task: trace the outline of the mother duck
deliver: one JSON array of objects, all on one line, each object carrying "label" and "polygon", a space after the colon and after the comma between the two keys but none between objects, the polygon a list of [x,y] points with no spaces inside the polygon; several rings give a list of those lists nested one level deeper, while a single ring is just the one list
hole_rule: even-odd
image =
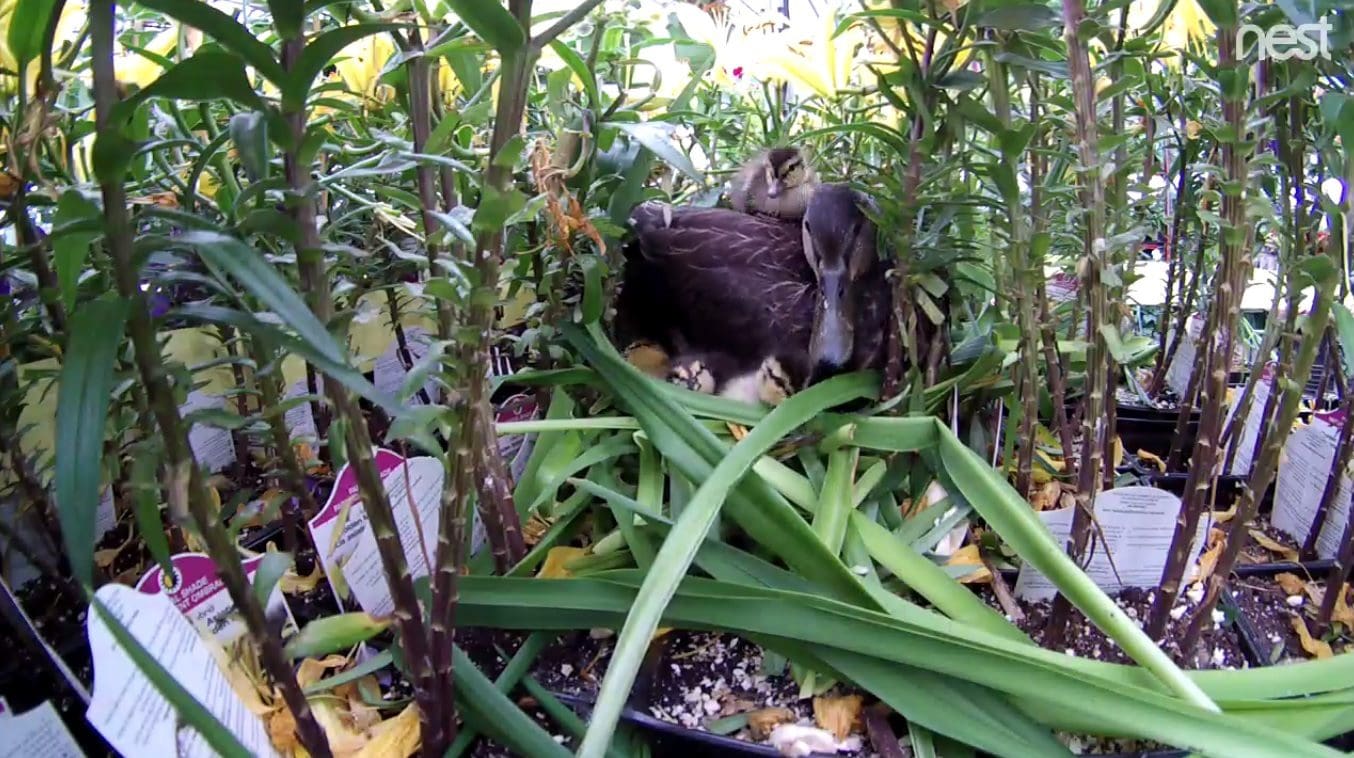
[{"label": "mother duck", "polygon": [[882,366],[891,300],[885,265],[877,256],[876,229],[862,209],[872,205],[867,197],[844,185],[824,184],[815,189],[801,222],[716,208],[676,208],[657,203],[641,204],[630,217],[635,239],[626,249],[626,266],[617,303],[616,332],[620,344],[651,343],[672,357],[667,378],[696,390],[774,404],[800,387],[844,371]]}]

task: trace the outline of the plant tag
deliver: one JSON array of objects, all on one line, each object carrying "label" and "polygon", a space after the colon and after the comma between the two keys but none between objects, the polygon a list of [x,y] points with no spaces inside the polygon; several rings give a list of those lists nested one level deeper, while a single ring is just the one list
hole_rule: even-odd
[{"label": "plant tag", "polygon": [[[1325,490],[1331,466],[1338,449],[1338,437],[1345,420],[1342,411],[1314,413],[1311,423],[1299,427],[1291,432],[1283,449],[1277,475],[1272,521],[1275,528],[1292,536],[1300,543],[1306,540]],[[1334,558],[1338,552],[1344,529],[1349,517],[1351,498],[1354,486],[1348,471],[1344,472],[1335,498],[1326,516],[1316,543],[1319,558]]]},{"label": "plant tag", "polygon": [[[511,434],[498,436],[498,447],[501,455],[507,462],[514,482],[520,480],[535,443],[536,435]],[[539,405],[530,393],[519,393],[508,398],[495,410],[495,423],[502,423],[532,420],[539,418]]]},{"label": "plant tag", "polygon": [[[225,429],[199,423],[193,425],[189,433],[189,442],[195,459],[211,472],[217,472],[236,462],[235,448],[231,433]],[[188,394],[186,401],[180,408],[181,416],[198,410],[211,409],[225,410],[225,398],[197,390]]]},{"label": "plant tag", "polygon": [[[416,327],[408,327],[404,329],[407,349],[407,357],[399,348],[398,340],[395,340],[377,360],[374,366],[374,384],[378,390],[390,393],[397,393],[415,364],[429,354],[432,339],[426,330]],[[428,400],[435,402],[439,400],[438,385],[431,378],[424,384],[422,393],[416,392],[410,400],[411,404],[419,405],[426,404]]]},{"label": "plant tag", "polygon": [[[175,606],[167,595],[143,593],[122,585],[108,583],[95,594],[132,635],[182,687],[231,732],[252,755],[277,757],[263,723],[241,700],[218,665],[210,649],[189,620]],[[160,694],[114,637],[96,610],[90,609],[87,624],[94,669],[95,691],[86,718],[122,756],[182,756],[188,758],[213,758],[216,754],[195,730],[182,724],[172,704]]]},{"label": "plant tag", "polygon": [[[1232,443],[1237,446],[1228,474],[1248,475],[1253,465],[1253,456],[1263,414],[1273,388],[1275,369],[1275,364],[1271,363],[1266,365],[1265,369],[1253,388],[1253,396],[1249,406],[1247,415],[1239,434]],[[1229,409],[1223,429],[1230,423],[1236,409],[1235,402]]]},{"label": "plant tag", "polygon": [[[318,437],[317,425],[314,416],[310,401],[308,401],[299,403],[289,408],[284,415],[284,423],[292,439],[301,438],[313,439]],[[282,400],[292,399],[310,394],[305,380],[301,380],[290,385]]]},{"label": "plant tag", "polygon": [[1198,346],[1204,323],[1199,314],[1193,314],[1187,322],[1185,335],[1181,336],[1178,347],[1167,373],[1167,382],[1178,397],[1184,397],[1198,358]]},{"label": "plant tag", "polygon": [[115,527],[117,523],[117,516],[115,506],[113,490],[111,485],[104,485],[95,514],[95,528],[94,532],[96,540]]},{"label": "plant tag", "polygon": [[46,701],[22,714],[13,713],[4,699],[0,697],[0,758],[84,758],[85,755],[50,701]]},{"label": "plant tag", "polygon": [[[1109,594],[1127,587],[1155,587],[1161,580],[1181,504],[1181,499],[1169,492],[1150,487],[1132,486],[1102,492],[1096,497],[1094,508],[1099,529],[1093,525],[1088,545],[1089,563],[1084,560],[1086,574]],[[1056,586],[1026,562],[1022,567],[1015,588],[1016,595],[1025,600],[1048,600],[1057,593]],[[1075,507],[1037,513],[1049,529],[1058,544],[1065,545],[1069,539]],[[1197,528],[1191,546],[1191,555],[1196,557],[1211,526],[1209,518],[1203,518]]]},{"label": "plant tag", "polygon": [[[387,616],[394,610],[376,543],[358,488],[356,474],[350,463],[339,470],[330,498],[308,524],[327,577],[341,606],[350,609],[359,608],[374,616]],[[416,579],[427,575],[436,552],[441,492],[445,473],[441,461],[427,456],[406,459],[387,449],[376,449],[375,462],[391,504],[398,534],[411,575]]]},{"label": "plant tag", "polygon": [[[179,553],[170,558],[175,575],[166,575],[159,565],[153,566],[136,585],[137,590],[146,594],[166,594],[178,610],[198,627],[209,631],[220,644],[225,645],[244,635],[247,628],[218,573],[210,556],[200,553]],[[264,611],[271,631],[285,638],[295,633],[298,628],[279,585],[274,587]],[[252,583],[264,556],[260,555],[241,561],[246,576]]]}]

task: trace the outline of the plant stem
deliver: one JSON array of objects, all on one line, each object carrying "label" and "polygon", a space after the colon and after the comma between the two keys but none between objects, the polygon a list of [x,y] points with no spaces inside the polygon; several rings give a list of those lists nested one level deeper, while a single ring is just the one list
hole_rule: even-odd
[{"label": "plant stem", "polygon": [[[107,249],[114,261],[114,276],[119,294],[131,302],[130,328],[137,366],[162,436],[166,459],[166,487],[172,514],[181,519],[190,513],[208,548],[221,579],[259,649],[261,661],[294,716],[300,743],[313,755],[327,758],[330,754],[327,739],[317,723],[279,641],[269,632],[265,616],[242,569],[238,550],[217,518],[200,469],[193,460],[187,437],[160,354],[144,293],[140,290],[134,260],[132,232],[127,212],[127,196],[120,177],[100,177]],[[96,0],[89,5],[97,134],[99,139],[119,139],[120,127],[108,121],[117,102],[113,57],[116,0]]]},{"label": "plant stem", "polygon": [[[1193,451],[1185,491],[1162,580],[1147,628],[1149,636],[1160,639],[1177,596],[1185,571],[1190,562],[1194,534],[1215,478],[1224,399],[1242,298],[1250,268],[1247,244],[1245,188],[1248,182],[1248,156],[1252,147],[1246,140],[1245,124],[1248,68],[1236,59],[1236,22],[1219,25],[1216,38],[1219,52],[1218,75],[1233,82],[1223,88],[1223,120],[1231,133],[1222,146],[1224,179],[1220,239],[1222,262],[1216,277],[1213,307],[1214,328],[1203,332],[1208,373],[1205,378],[1199,432]],[[1232,527],[1244,533],[1249,516],[1238,513]],[[1213,579],[1225,578],[1231,567],[1220,562]],[[1182,642],[1182,651],[1191,649]],[[1209,591],[1216,595],[1213,583]]]},{"label": "plant stem", "polygon": [[[347,389],[327,376],[323,382],[327,397],[344,424],[348,462],[355,473],[364,509],[377,546],[387,584],[394,606],[394,620],[414,686],[422,730],[423,755],[439,755],[446,745],[445,722],[435,688],[425,625],[388,495],[376,467],[366,419]],[[311,178],[310,166],[301,164],[298,153],[306,138],[305,106],[283,114],[290,131],[291,148],[283,155],[286,178],[291,194],[289,204],[297,237],[296,252],[301,284],[311,309],[321,323],[330,324],[334,316],[334,308],[324,253],[318,233],[314,195],[310,192]],[[282,66],[293,71],[305,47],[304,39],[294,38],[283,42]]]},{"label": "plant stem", "polygon": [[[1067,548],[1075,562],[1084,553],[1096,494],[1100,485],[1106,429],[1104,410],[1108,385],[1108,351],[1101,326],[1107,326],[1108,302],[1102,275],[1110,265],[1108,245],[1105,236],[1105,190],[1098,144],[1094,84],[1086,45],[1080,34],[1082,24],[1088,20],[1082,0],[1063,0],[1064,32],[1075,111],[1075,138],[1077,147],[1079,195],[1084,208],[1083,255],[1078,265],[1082,294],[1087,303],[1085,396],[1082,415],[1082,446],[1079,459],[1077,506]],[[1061,593],[1054,599],[1049,628],[1050,638],[1060,638],[1070,609],[1070,602]]]}]

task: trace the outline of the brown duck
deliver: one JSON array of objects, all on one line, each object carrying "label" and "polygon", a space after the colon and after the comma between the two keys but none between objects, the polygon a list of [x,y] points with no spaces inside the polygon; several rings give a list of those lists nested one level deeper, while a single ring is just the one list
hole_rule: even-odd
[{"label": "brown duck", "polygon": [[863,210],[871,205],[869,198],[843,185],[825,184],[814,191],[801,222],[722,209],[676,208],[656,203],[641,204],[630,216],[635,238],[626,250],[626,266],[617,303],[616,333],[621,344],[651,344],[670,357],[668,378],[697,390],[774,403],[798,388],[840,372],[882,366],[891,294],[885,278],[886,267],[876,253],[876,229]]}]

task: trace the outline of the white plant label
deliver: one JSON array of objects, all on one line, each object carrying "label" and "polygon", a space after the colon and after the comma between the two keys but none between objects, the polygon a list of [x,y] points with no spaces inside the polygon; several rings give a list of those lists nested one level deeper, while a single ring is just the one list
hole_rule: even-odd
[{"label": "white plant label", "polygon": [[84,758],[84,754],[50,701],[46,701],[22,714],[13,713],[4,699],[0,697],[0,758]]},{"label": "white plant label", "polygon": [[[1154,587],[1160,582],[1182,501],[1170,492],[1150,487],[1132,486],[1105,491],[1096,496],[1094,507],[1100,530],[1093,526],[1088,546],[1091,556],[1085,571],[1106,593],[1113,593],[1127,587]],[[1026,562],[1022,567],[1015,588],[1016,595],[1025,600],[1048,600],[1057,593],[1056,586]],[[1065,545],[1069,538],[1075,507],[1038,513],[1059,545]],[[1210,526],[1208,518],[1200,520],[1191,547],[1191,555],[1196,557]]]},{"label": "white plant label", "polygon": [[[1240,431],[1233,443],[1237,447],[1228,474],[1249,475],[1253,463],[1253,456],[1262,418],[1273,387],[1275,367],[1272,363],[1266,366],[1260,378],[1255,385],[1246,418]],[[1230,423],[1236,409],[1236,404],[1229,408],[1224,428]]]},{"label": "white plant label", "polygon": [[[406,364],[396,339],[374,363],[374,384],[379,391],[394,393],[400,389],[414,364],[423,359],[429,353],[432,337],[423,329],[416,327],[409,327],[404,329],[408,356],[411,363]],[[436,403],[439,397],[437,383],[430,378],[424,385],[423,390],[429,400]],[[416,392],[409,401],[413,404],[418,405],[425,404],[424,396]]]},{"label": "white plant label", "polygon": [[113,489],[111,485],[105,485],[101,493],[101,497],[95,512],[95,536],[96,540],[115,527],[117,523],[117,517],[114,499]]},{"label": "white plant label", "polygon": [[1203,326],[1203,319],[1196,313],[1187,321],[1185,334],[1181,338],[1177,349],[1167,373],[1167,383],[1180,398],[1185,395],[1198,355],[1198,345]]},{"label": "white plant label", "polygon": [[[210,471],[217,472],[236,462],[235,448],[231,433],[227,430],[202,424],[194,424],[189,433],[189,442],[195,459]],[[226,399],[198,390],[188,393],[186,401],[180,408],[181,416],[202,409],[225,409]]]},{"label": "white plant label", "polygon": [[[296,404],[287,410],[284,415],[284,423],[291,438],[314,438],[318,437],[317,427],[311,404],[309,401]],[[310,394],[305,380],[301,380],[289,386],[284,396],[284,400],[292,399]]]},{"label": "white plant label", "polygon": [[[144,594],[166,594],[182,614],[192,620],[197,627],[208,630],[222,646],[246,634],[247,629],[216,570],[214,562],[208,555],[199,553],[181,553],[170,557],[174,575],[168,575],[156,564],[142,578],[135,587]],[[265,613],[270,629],[284,637],[295,633],[297,626],[279,586],[275,586],[269,597]],[[260,555],[241,561],[246,576],[252,583],[264,556]]]},{"label": "white plant label", "polygon": [[[316,548],[336,597],[342,606],[350,609],[357,607],[375,616],[389,615],[395,609],[387,585],[375,538],[360,498],[356,475],[350,464],[345,464],[336,477],[334,488],[328,500],[309,524]],[[435,556],[444,470],[440,461],[431,457],[404,458],[389,449],[378,449],[375,453],[375,463],[393,510],[398,534],[412,577],[416,579],[428,575]],[[475,550],[484,542],[481,527],[476,529],[472,544]]]},{"label": "white plant label", "polygon": [[[1283,449],[1277,476],[1273,513],[1273,525],[1301,543],[1305,541],[1324,493],[1331,466],[1337,452],[1339,432],[1345,420],[1342,412],[1334,411],[1327,413],[1315,413],[1311,423],[1295,429],[1289,436]],[[1333,558],[1337,554],[1350,511],[1351,493],[1354,487],[1348,471],[1342,473],[1339,488],[1327,514],[1316,543],[1319,558]]]},{"label": "white plant label", "polygon": [[[202,637],[166,595],[143,593],[122,585],[108,583],[95,594],[131,634],[182,687],[231,732],[244,748],[256,756],[277,757],[262,721],[250,711],[235,692]],[[182,725],[172,705],[156,689],[115,638],[97,611],[91,608],[87,623],[95,686],[86,718],[122,756],[180,756],[186,758],[213,758],[216,754],[193,728]]]}]

